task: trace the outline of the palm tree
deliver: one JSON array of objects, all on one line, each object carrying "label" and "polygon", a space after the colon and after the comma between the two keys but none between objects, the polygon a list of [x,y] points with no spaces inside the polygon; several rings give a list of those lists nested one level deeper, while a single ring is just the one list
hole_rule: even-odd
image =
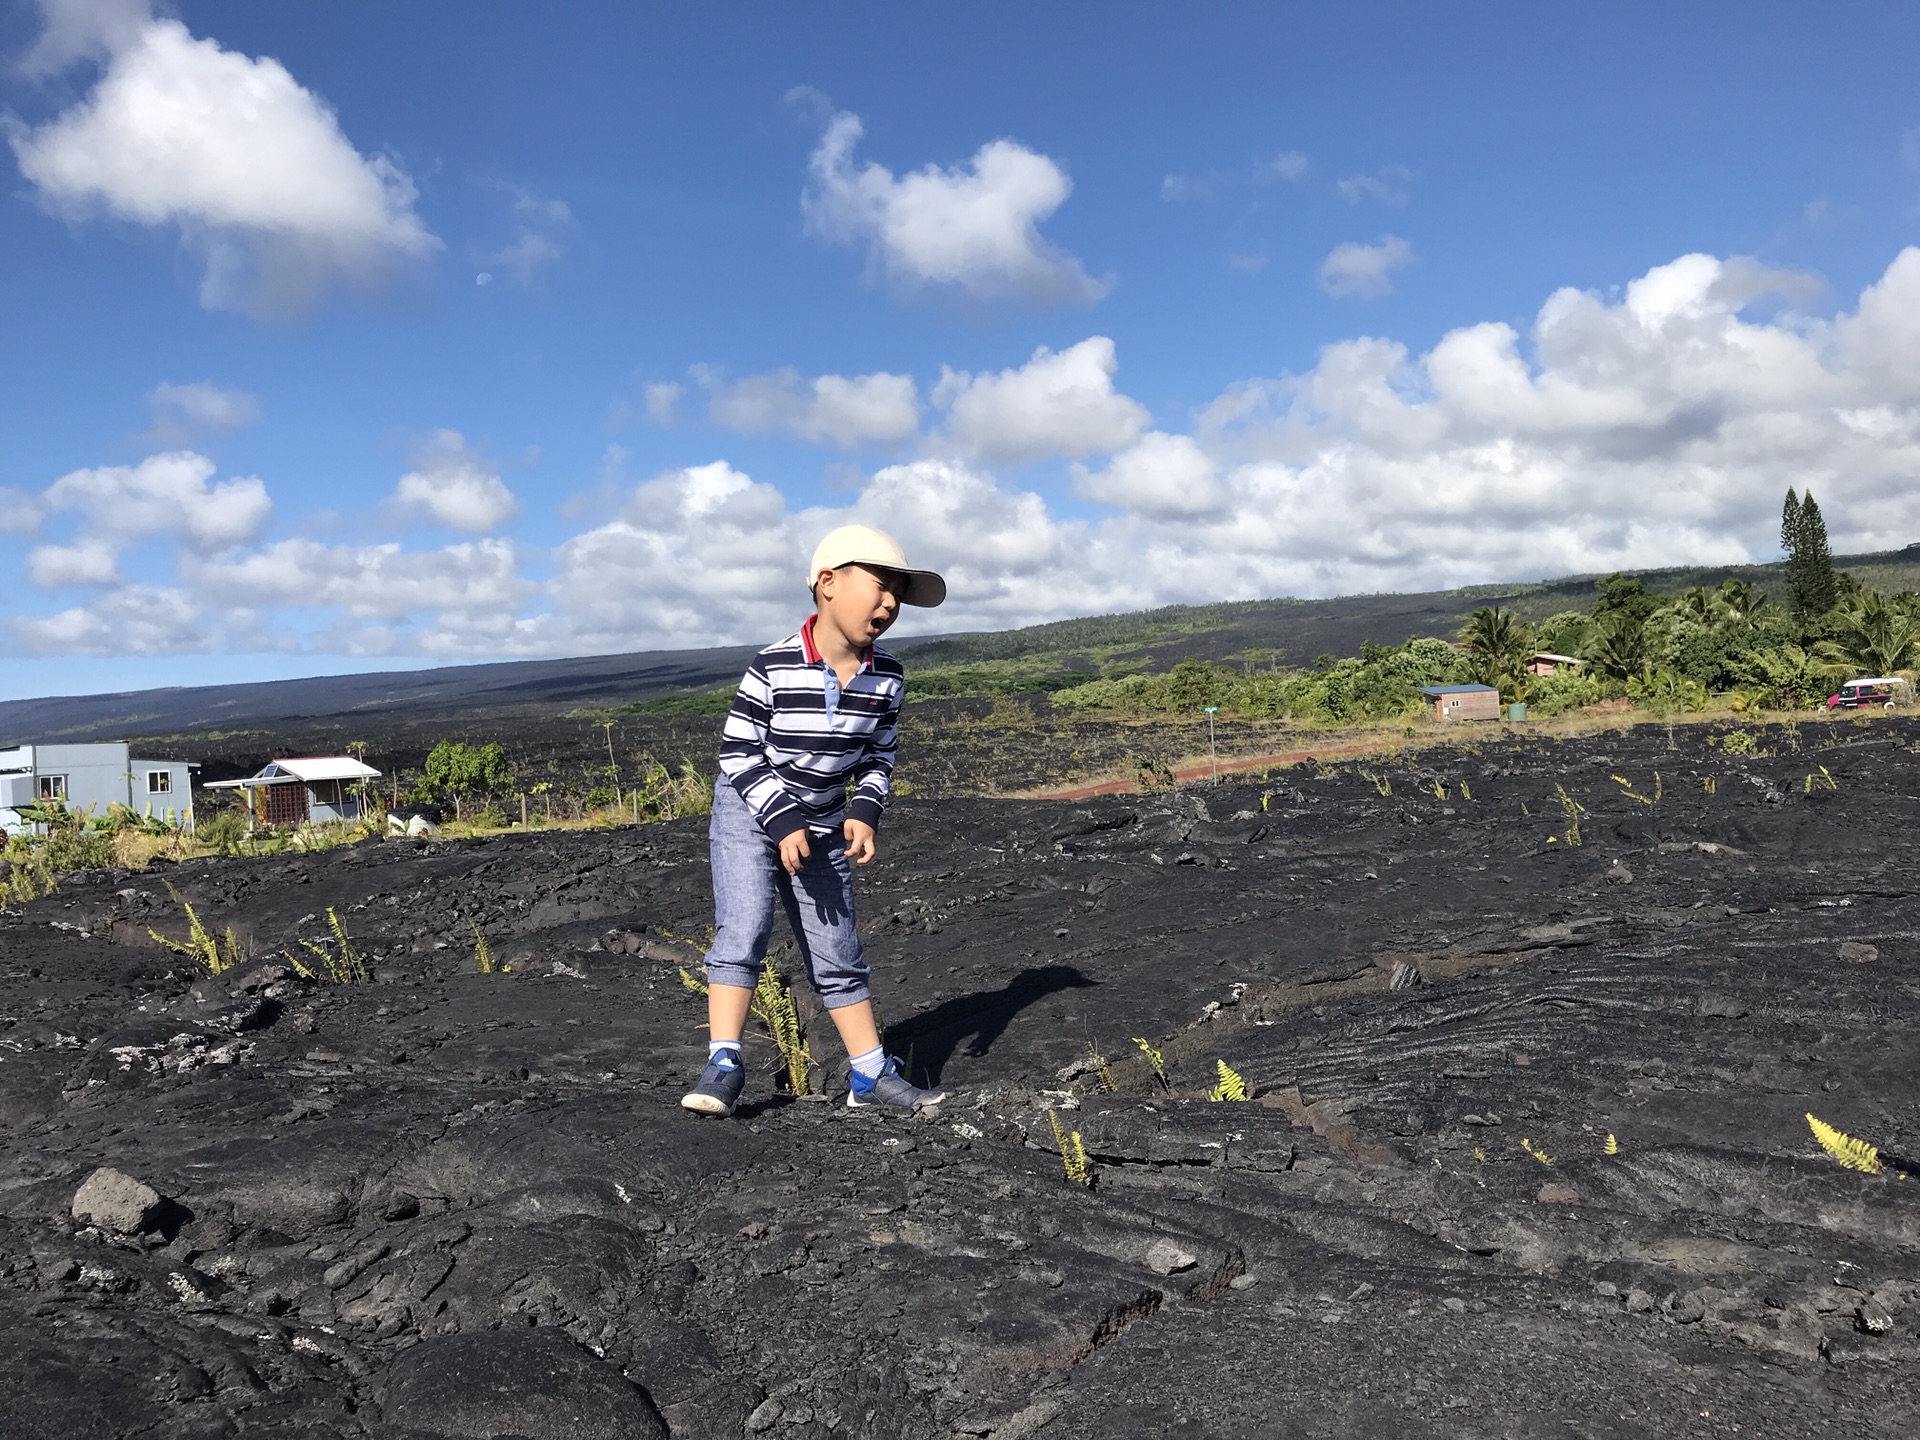
[{"label": "palm tree", "polygon": [[1815,653],[1828,664],[1830,671],[1850,678],[1863,671],[1872,676],[1889,676],[1920,659],[1920,624],[1908,612],[1889,604],[1879,594],[1867,591],[1853,608],[1842,613],[1834,636],[1815,645]]},{"label": "palm tree", "polygon": [[1771,603],[1767,592],[1757,586],[1735,578],[1729,578],[1721,585],[1717,600],[1731,623],[1750,629],[1757,629],[1780,616],[1779,607]]},{"label": "palm tree", "polygon": [[1483,606],[1475,610],[1458,634],[1469,659],[1469,671],[1477,682],[1508,688],[1516,684],[1532,654],[1533,636],[1530,627],[1518,621],[1512,611]]},{"label": "palm tree", "polygon": [[1671,608],[1686,618],[1696,622],[1710,630],[1726,617],[1726,607],[1720,595],[1702,586],[1695,586],[1688,589],[1675,599]]},{"label": "palm tree", "polygon": [[1643,621],[1628,612],[1614,612],[1598,625],[1586,648],[1586,657],[1600,673],[1616,680],[1645,677],[1650,672],[1653,658],[1651,641]]}]

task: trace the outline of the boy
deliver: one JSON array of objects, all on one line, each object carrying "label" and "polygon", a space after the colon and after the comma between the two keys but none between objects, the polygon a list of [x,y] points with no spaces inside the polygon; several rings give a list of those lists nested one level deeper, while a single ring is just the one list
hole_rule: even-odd
[{"label": "boy", "polygon": [[760,652],[744,676],[725,724],[709,834],[717,929],[706,962],[709,1004],[709,1059],[698,1084],[681,1101],[686,1110],[720,1116],[732,1115],[745,1084],[740,1041],[770,934],[776,896],[786,910],[809,976],[852,1059],[848,1106],[881,1105],[911,1111],[944,1099],[943,1093],[915,1086],[881,1048],[868,989],[868,971],[855,927],[850,866],[871,862],[893,761],[905,677],[897,659],[874,646],[905,604],[933,607],[945,600],[945,580],[931,571],[909,569],[899,544],[879,530],[853,524],[830,532],[814,551],[808,577],[816,609],[798,633]]}]

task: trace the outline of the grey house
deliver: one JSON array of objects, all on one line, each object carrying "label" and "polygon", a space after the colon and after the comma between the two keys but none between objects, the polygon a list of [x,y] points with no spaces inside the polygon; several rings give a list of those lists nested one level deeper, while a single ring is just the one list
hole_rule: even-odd
[{"label": "grey house", "polygon": [[247,799],[251,827],[288,826],[358,819],[363,812],[361,784],[381,777],[380,771],[349,757],[314,757],[271,761],[260,773],[244,779],[208,782],[204,789],[241,791]]},{"label": "grey house", "polygon": [[125,805],[138,814],[172,822],[192,831],[191,770],[196,767],[182,761],[134,758],[127,742],[21,745],[0,753],[0,824],[10,834],[29,833],[37,827],[20,815],[20,809],[47,800],[62,800],[70,809],[102,815],[112,803]]}]

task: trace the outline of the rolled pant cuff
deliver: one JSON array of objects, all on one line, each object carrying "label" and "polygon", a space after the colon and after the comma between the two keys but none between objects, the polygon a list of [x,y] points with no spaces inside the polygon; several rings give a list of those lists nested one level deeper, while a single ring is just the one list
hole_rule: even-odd
[{"label": "rolled pant cuff", "polygon": [[824,994],[820,997],[823,1007],[828,1010],[843,1008],[869,1001],[871,997],[871,990],[864,984],[854,989],[850,989],[828,994]]},{"label": "rolled pant cuff", "polygon": [[760,972],[758,968],[724,962],[708,961],[705,966],[705,976],[709,985],[727,985],[754,989],[758,983]]}]

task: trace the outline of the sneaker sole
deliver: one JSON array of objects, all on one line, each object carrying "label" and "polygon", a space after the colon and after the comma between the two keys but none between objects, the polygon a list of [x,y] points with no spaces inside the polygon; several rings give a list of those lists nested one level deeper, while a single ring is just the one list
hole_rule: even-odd
[{"label": "sneaker sole", "polygon": [[910,1108],[890,1105],[885,1102],[858,1099],[853,1092],[849,1091],[846,1102],[846,1108],[878,1108],[898,1110],[905,1109],[912,1113],[924,1108],[940,1104],[947,1098],[944,1092],[915,1102]]},{"label": "sneaker sole", "polygon": [[682,1108],[692,1112],[723,1117],[729,1117],[733,1112],[735,1107],[727,1104],[715,1097],[690,1092],[681,1099]]}]

